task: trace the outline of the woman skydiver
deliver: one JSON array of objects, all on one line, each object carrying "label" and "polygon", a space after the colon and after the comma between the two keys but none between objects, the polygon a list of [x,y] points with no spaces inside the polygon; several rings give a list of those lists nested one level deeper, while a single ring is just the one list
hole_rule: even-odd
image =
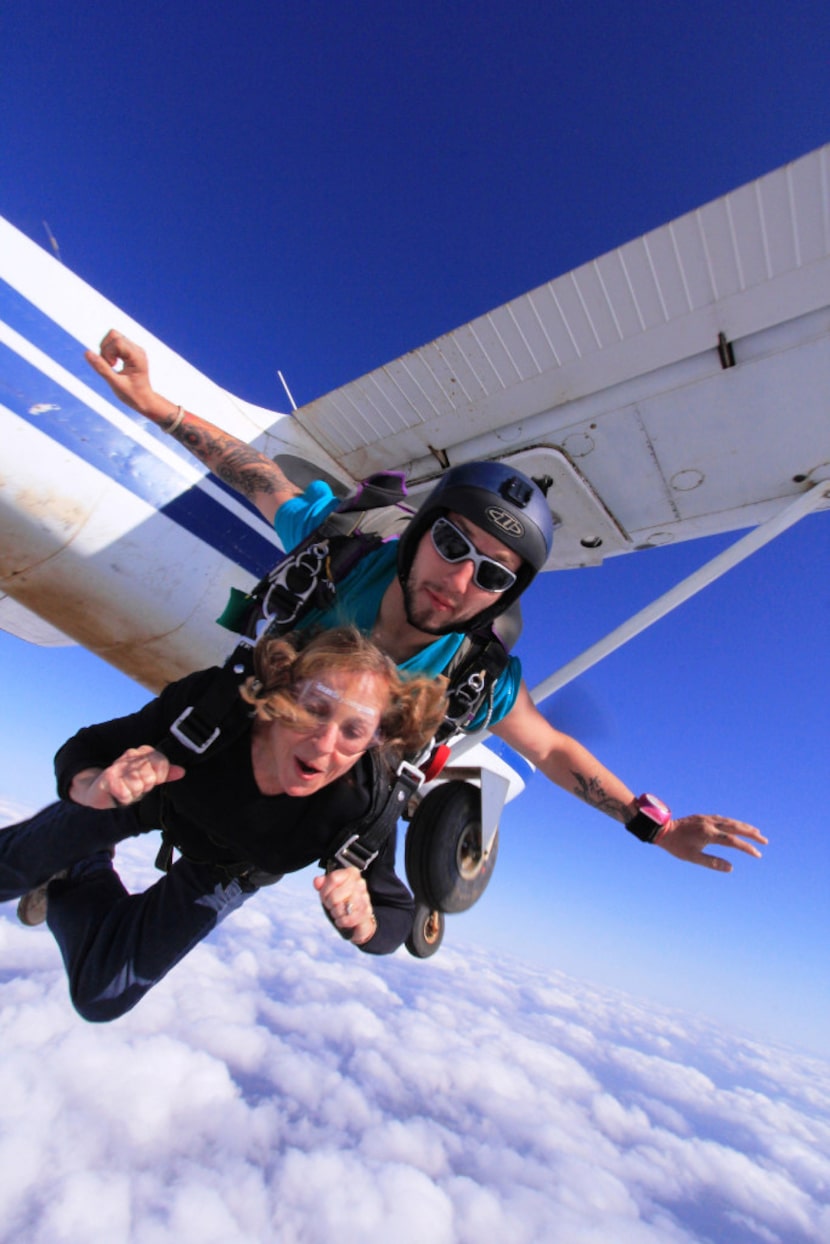
[{"label": "woman skydiver", "polygon": [[[430,740],[443,715],[443,691],[431,678],[403,678],[393,663],[354,628],[261,639],[254,654],[254,674],[242,684],[233,723],[223,726],[223,742],[183,769],[156,747],[185,710],[201,697],[219,671],[204,670],[173,683],[137,713],[82,729],[59,750],[55,762],[59,800],[28,820],[0,831],[0,901],[21,897],[17,913],[27,925],[47,921],[64,958],[73,1006],[90,1022],[108,1021],[125,1013],[223,919],[261,888],[318,860],[331,870],[313,880],[327,916],[342,934],[367,953],[388,954],[403,943],[411,927],[414,902],[394,870],[395,828],[365,871],[339,865],[334,857],[348,833],[377,804],[378,786],[389,788],[399,759],[418,754]],[[182,854],[159,881],[144,892],[129,895],[113,866],[114,846],[121,840],[158,828]]]}]

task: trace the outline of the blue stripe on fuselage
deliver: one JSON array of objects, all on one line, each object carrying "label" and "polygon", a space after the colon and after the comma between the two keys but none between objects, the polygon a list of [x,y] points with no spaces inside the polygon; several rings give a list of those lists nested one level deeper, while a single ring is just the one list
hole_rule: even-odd
[{"label": "blue stripe on fuselage", "polygon": [[[5,346],[0,344],[0,399],[13,413],[122,486],[216,550],[259,578],[282,556],[276,546],[198,486],[184,487],[181,476],[149,450],[129,437],[46,374]],[[83,357],[84,347],[8,284],[0,280],[0,316],[12,328],[58,364],[111,402],[112,396],[107,384],[91,370]],[[125,414],[150,429],[152,425],[125,410]],[[234,497],[260,519],[256,510],[234,493]],[[212,475],[210,479],[225,491],[231,491]]]}]

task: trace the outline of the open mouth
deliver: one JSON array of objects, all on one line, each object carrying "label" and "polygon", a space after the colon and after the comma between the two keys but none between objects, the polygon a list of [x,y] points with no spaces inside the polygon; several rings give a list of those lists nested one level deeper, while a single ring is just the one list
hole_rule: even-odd
[{"label": "open mouth", "polygon": [[298,757],[295,757],[296,764],[302,776],[310,778],[318,775],[321,771],[320,769],[309,764]]}]

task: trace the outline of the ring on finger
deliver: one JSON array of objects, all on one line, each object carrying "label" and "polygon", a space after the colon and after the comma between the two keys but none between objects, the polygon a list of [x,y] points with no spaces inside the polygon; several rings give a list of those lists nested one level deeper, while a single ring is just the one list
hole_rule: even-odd
[{"label": "ring on finger", "polygon": [[351,901],[347,901],[344,905],[344,911],[347,916],[351,915],[352,911],[352,905]]}]

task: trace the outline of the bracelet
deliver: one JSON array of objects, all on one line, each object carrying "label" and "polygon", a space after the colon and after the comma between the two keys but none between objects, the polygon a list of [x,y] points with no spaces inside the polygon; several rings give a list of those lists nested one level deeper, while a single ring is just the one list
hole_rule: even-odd
[{"label": "bracelet", "polygon": [[377,931],[378,925],[377,919],[373,911],[369,917],[373,923],[373,929],[369,936],[359,943],[355,943],[356,946],[364,946],[374,937]]},{"label": "bracelet", "polygon": [[165,430],[168,435],[174,435],[184,420],[185,414],[183,407],[179,405],[175,416],[172,423]]}]

